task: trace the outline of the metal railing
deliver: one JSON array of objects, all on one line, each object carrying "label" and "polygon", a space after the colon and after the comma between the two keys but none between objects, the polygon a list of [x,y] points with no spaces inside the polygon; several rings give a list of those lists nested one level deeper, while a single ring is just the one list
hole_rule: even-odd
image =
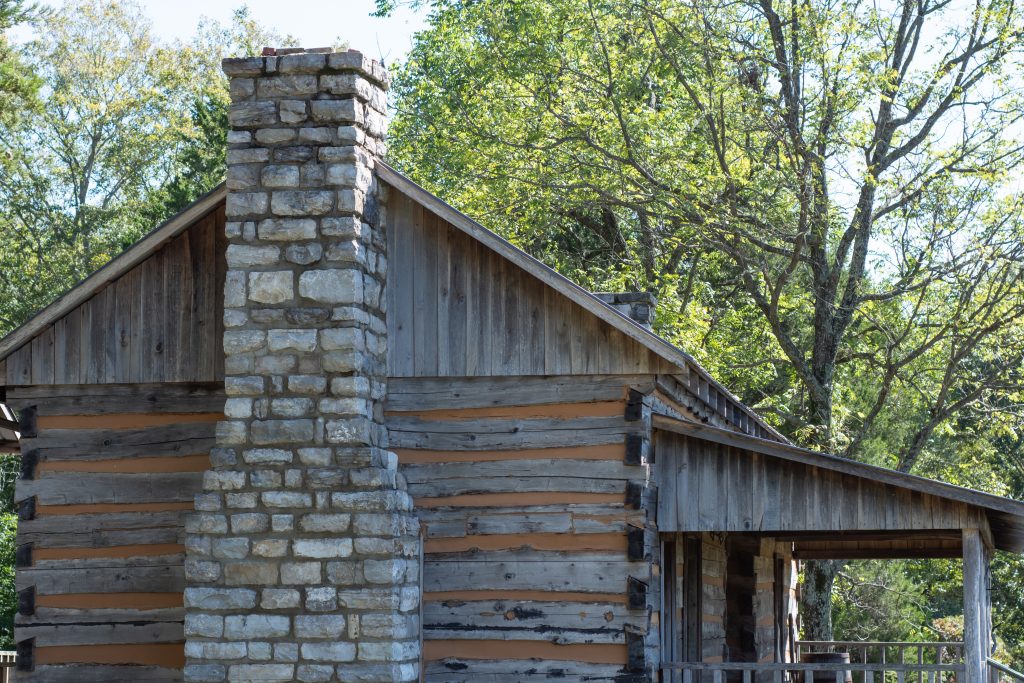
[{"label": "metal railing", "polygon": [[925,664],[869,663],[858,662],[844,663],[696,663],[666,662],[661,665],[666,683],[834,683],[903,683],[919,679],[928,683],[955,683],[963,680],[964,663]]},{"label": "metal railing", "polygon": [[988,673],[988,679],[989,683],[1024,683],[1024,673],[1019,672],[989,658],[987,659]]}]

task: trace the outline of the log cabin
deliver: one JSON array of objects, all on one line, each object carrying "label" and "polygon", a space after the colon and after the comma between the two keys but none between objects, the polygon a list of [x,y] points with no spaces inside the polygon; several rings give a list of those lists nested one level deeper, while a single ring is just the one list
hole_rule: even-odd
[{"label": "log cabin", "polygon": [[[682,351],[651,331],[649,295],[589,293],[423,189],[381,160],[387,76],[381,65],[354,51],[285,50],[223,63],[232,92],[227,182],[176,215],[0,341],[0,441],[19,450],[16,637],[19,681],[425,681],[450,683],[534,681],[799,681],[812,670],[865,683],[889,675],[984,683],[990,674],[989,559],[994,551],[1024,552],[1024,503],[797,448]],[[798,562],[805,559],[955,557],[963,560],[965,632],[960,644],[809,643],[798,640],[796,597]],[[851,651],[853,663],[802,664],[803,654],[822,649]]]}]

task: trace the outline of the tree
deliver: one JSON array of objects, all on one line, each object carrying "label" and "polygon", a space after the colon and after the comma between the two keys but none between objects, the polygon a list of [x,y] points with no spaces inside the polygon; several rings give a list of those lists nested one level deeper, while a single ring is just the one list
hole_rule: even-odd
[{"label": "tree", "polygon": [[226,161],[229,97],[227,80],[221,69],[221,60],[228,57],[242,57],[259,54],[263,46],[297,44],[293,37],[283,37],[263,27],[251,17],[249,10],[244,6],[234,12],[229,26],[205,19],[200,22],[196,35],[187,45],[180,45],[177,49],[186,72],[195,76],[189,108],[191,125],[180,133],[178,149],[171,162],[172,172],[169,179],[151,195],[147,217],[152,224],[175,213],[223,181],[226,173]]},{"label": "tree", "polygon": [[14,26],[34,19],[33,8],[26,5],[23,0],[0,0],[0,126],[11,125],[15,113],[29,104],[38,87],[38,81],[29,70],[25,69],[18,55],[9,43],[6,34],[8,30]]},{"label": "tree", "polygon": [[161,180],[162,166],[174,145],[174,133],[188,123],[182,96],[189,75],[177,70],[173,52],[156,46],[149,25],[136,5],[94,1],[73,3],[46,17],[38,38],[24,50],[29,67],[43,82],[38,109],[25,113],[5,144],[10,172],[0,180],[0,204],[5,240],[5,262],[12,264],[0,276],[6,303],[0,311],[0,328],[9,329],[72,282],[81,279],[137,237],[144,228],[134,218],[149,189]]},{"label": "tree", "polygon": [[[1012,133],[1020,120],[1020,9],[1010,0],[896,0],[883,6],[854,0],[750,0],[743,2],[647,0],[433,1],[430,23],[395,78],[396,115],[391,136],[391,158],[431,188],[568,274],[596,286],[626,282],[660,294],[659,329],[694,352],[798,443],[910,471],[922,471],[921,462],[962,416],[1016,413],[1019,403],[1000,401],[1021,389],[1024,308],[1021,197],[1007,181],[1023,155]],[[838,563],[815,563],[807,567],[802,604],[807,638],[832,638],[830,597]]]},{"label": "tree", "polygon": [[244,9],[237,11],[230,27],[204,21],[191,44],[160,45],[153,36],[151,26],[136,3],[117,0],[81,0],[45,17],[39,39],[26,47],[23,58],[42,82],[39,107],[21,109],[18,122],[0,142],[0,157],[7,160],[6,172],[0,178],[0,257],[6,265],[0,272],[0,333],[6,332],[135,241],[138,237],[223,180],[228,94],[220,57],[254,51],[259,44],[275,44],[278,38],[255,23]]}]

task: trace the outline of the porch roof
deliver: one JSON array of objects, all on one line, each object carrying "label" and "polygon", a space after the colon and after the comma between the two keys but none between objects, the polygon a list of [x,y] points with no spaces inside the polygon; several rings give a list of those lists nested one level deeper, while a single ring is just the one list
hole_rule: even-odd
[{"label": "porch roof", "polygon": [[0,402],[0,454],[5,453],[18,452],[19,448],[18,440],[19,436],[17,429],[17,419],[13,413],[6,404]]},{"label": "porch roof", "polygon": [[1024,553],[1024,502],[993,495],[828,454],[658,414],[653,419],[653,427],[665,435],[656,442],[656,461],[659,474],[659,528],[668,531],[774,532],[801,539],[806,553],[825,558],[832,548],[864,553],[874,546],[877,557],[889,547],[893,556],[921,556],[959,553],[959,531],[977,527],[997,549]]}]

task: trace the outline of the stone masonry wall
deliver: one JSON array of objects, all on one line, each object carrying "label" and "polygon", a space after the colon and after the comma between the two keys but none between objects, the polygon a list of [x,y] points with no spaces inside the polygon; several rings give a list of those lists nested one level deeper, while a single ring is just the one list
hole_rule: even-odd
[{"label": "stone masonry wall", "polygon": [[418,678],[418,524],[386,439],[382,410],[386,376],[385,217],[371,169],[383,145],[386,77],[383,67],[357,52],[282,50],[268,57],[224,60],[231,91],[227,202],[228,268],[225,291],[226,408],[203,488],[187,526],[186,681],[412,681]]}]

